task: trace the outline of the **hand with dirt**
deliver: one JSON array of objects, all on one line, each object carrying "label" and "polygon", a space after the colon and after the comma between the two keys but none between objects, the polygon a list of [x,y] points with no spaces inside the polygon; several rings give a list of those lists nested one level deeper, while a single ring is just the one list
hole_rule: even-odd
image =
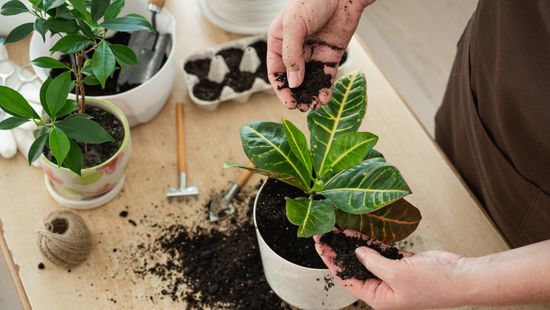
[{"label": "hand with dirt", "polygon": [[[397,260],[388,259],[368,247],[359,247],[355,252],[358,260],[371,272],[379,278],[362,281],[355,279],[341,280],[337,275],[340,270],[334,263],[335,253],[331,248],[321,242],[319,237],[315,235],[316,248],[320,256],[339,282],[354,295],[376,309],[426,309],[456,307],[470,305],[496,306],[517,304],[550,302],[550,263],[550,240],[507,251],[476,258],[463,257],[449,252],[437,251],[428,251],[415,254],[403,252],[404,258]],[[362,236],[359,232],[343,231],[347,236]]]},{"label": "hand with dirt", "polygon": [[[267,63],[269,80],[278,97],[288,108],[293,109],[297,108],[304,112],[311,108],[315,109],[329,102],[331,95],[331,86],[334,81],[340,60],[357,26],[363,10],[375,0],[321,0],[317,1],[291,0],[286,7],[273,22],[268,33],[268,42]],[[305,71],[317,71],[310,74]]]}]

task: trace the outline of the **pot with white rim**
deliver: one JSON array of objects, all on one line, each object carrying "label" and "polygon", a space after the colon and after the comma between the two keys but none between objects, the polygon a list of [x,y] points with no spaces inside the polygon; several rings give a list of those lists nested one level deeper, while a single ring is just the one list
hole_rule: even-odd
[{"label": "pot with white rim", "polygon": [[78,209],[88,209],[98,207],[106,203],[115,197],[122,188],[125,178],[125,172],[131,156],[131,140],[129,123],[122,110],[112,103],[108,101],[96,98],[87,98],[86,103],[87,107],[97,107],[112,114],[121,122],[124,129],[124,137],[120,147],[109,159],[98,165],[82,169],[81,176],[79,176],[65,167],[59,167],[48,159],[43,153],[40,157],[40,166],[45,173],[45,180],[48,190],[53,198],[59,203],[67,207]]},{"label": "pot with white rim", "polygon": [[[155,75],[143,84],[129,90],[114,95],[98,96],[91,96],[87,95],[86,98],[96,98],[106,100],[115,104],[124,112],[128,119],[130,126],[133,126],[149,122],[158,114],[165,104],[171,92],[172,86],[175,79],[177,67],[175,50],[176,42],[176,19],[165,7],[161,12],[157,14],[157,28],[160,33],[170,33],[172,42],[166,51],[166,61]],[[51,55],[49,50],[57,41],[57,37],[47,37],[45,43],[40,34],[35,32],[31,39],[29,53],[31,59]],[[123,14],[135,13],[146,16],[150,14],[147,7],[147,2],[143,1],[128,1],[122,12]],[[33,68],[41,81],[45,81],[49,76],[51,70],[33,66]],[[72,100],[75,94],[70,94]],[[57,53],[53,57],[59,56]]]},{"label": "pot with white rim", "polygon": [[[278,296],[290,305],[303,309],[339,309],[350,305],[358,299],[352,295],[344,288],[336,282],[328,269],[319,269],[306,267],[293,263],[276,253],[267,243],[264,239],[258,227],[257,208],[259,199],[267,183],[263,183],[259,190],[254,203],[253,215],[265,277],[269,285]],[[284,208],[283,204],[280,208]]]}]

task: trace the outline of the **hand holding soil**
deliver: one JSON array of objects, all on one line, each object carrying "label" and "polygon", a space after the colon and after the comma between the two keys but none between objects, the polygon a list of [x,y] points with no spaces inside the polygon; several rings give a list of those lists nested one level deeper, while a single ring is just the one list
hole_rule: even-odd
[{"label": "hand holding soil", "polygon": [[[311,108],[316,109],[329,102],[331,95],[331,86],[334,81],[339,62],[356,28],[364,8],[371,4],[375,0],[325,0],[321,1],[291,1],[271,25],[268,35],[268,49],[267,58],[268,76],[274,90],[279,98],[288,108],[293,109],[297,108],[304,112]],[[324,74],[319,74],[319,70],[324,71]]]}]

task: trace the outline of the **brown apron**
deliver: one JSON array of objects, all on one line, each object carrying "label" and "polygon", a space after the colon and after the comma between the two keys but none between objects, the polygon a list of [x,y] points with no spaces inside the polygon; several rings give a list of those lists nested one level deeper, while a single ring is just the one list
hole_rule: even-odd
[{"label": "brown apron", "polygon": [[511,1],[480,0],[478,6],[458,44],[458,50],[442,105],[436,116],[436,140],[453,163],[473,192],[484,206],[510,244],[515,247],[544,240],[550,239],[550,0]]}]

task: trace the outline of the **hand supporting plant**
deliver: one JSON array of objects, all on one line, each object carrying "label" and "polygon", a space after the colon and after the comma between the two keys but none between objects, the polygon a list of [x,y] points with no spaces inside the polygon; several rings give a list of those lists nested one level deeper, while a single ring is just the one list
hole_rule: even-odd
[{"label": "hand supporting plant", "polygon": [[337,224],[342,228],[360,231],[382,242],[393,242],[403,239],[415,230],[421,218],[420,213],[416,208],[402,198],[411,193],[408,185],[394,166],[386,162],[382,155],[373,148],[379,138],[370,132],[357,132],[366,112],[366,83],[364,74],[356,72],[345,76],[335,83],[330,103],[316,111],[310,111],[308,115],[308,123],[311,147],[309,147],[305,135],[288,120],[283,120],[282,124],[271,122],[253,122],[241,128],[241,138],[245,153],[257,168],[251,168],[246,165],[234,163],[226,163],[226,167],[237,167],[250,170],[282,181],[303,190],[307,197],[291,199],[287,197],[286,210],[289,221],[299,226],[298,237],[307,237],[328,232]]},{"label": "hand supporting plant", "polygon": [[[85,85],[100,85],[104,87],[107,80],[115,71],[117,62],[122,69],[127,65],[137,64],[137,58],[134,52],[126,46],[118,44],[111,44],[106,40],[107,30],[131,32],[141,30],[153,31],[152,26],[144,17],[134,14],[118,17],[125,4],[124,0],[29,0],[30,6],[26,6],[19,0],[10,0],[2,6],[0,13],[4,15],[14,15],[22,13],[30,13],[36,17],[35,22],[21,25],[15,28],[7,37],[5,43],[15,42],[25,37],[34,30],[41,34],[44,39],[48,31],[51,36],[59,35],[60,39],[51,47],[50,52],[71,55],[74,65],[68,66],[53,57],[40,57],[31,61],[38,67],[66,70],[55,78],[48,78],[41,87],[40,99],[45,115],[38,115],[21,95],[7,87],[0,86],[0,108],[13,116],[0,123],[0,129],[11,129],[28,122],[34,122],[38,128],[35,141],[31,147],[28,158],[30,163],[38,159],[47,143],[59,166],[65,166],[80,175],[83,164],[83,155],[77,143],[101,143],[112,141],[112,137],[97,123],[85,114]],[[67,99],[70,91],[74,87],[77,100]],[[94,51],[93,57],[89,58],[88,53]]]}]

